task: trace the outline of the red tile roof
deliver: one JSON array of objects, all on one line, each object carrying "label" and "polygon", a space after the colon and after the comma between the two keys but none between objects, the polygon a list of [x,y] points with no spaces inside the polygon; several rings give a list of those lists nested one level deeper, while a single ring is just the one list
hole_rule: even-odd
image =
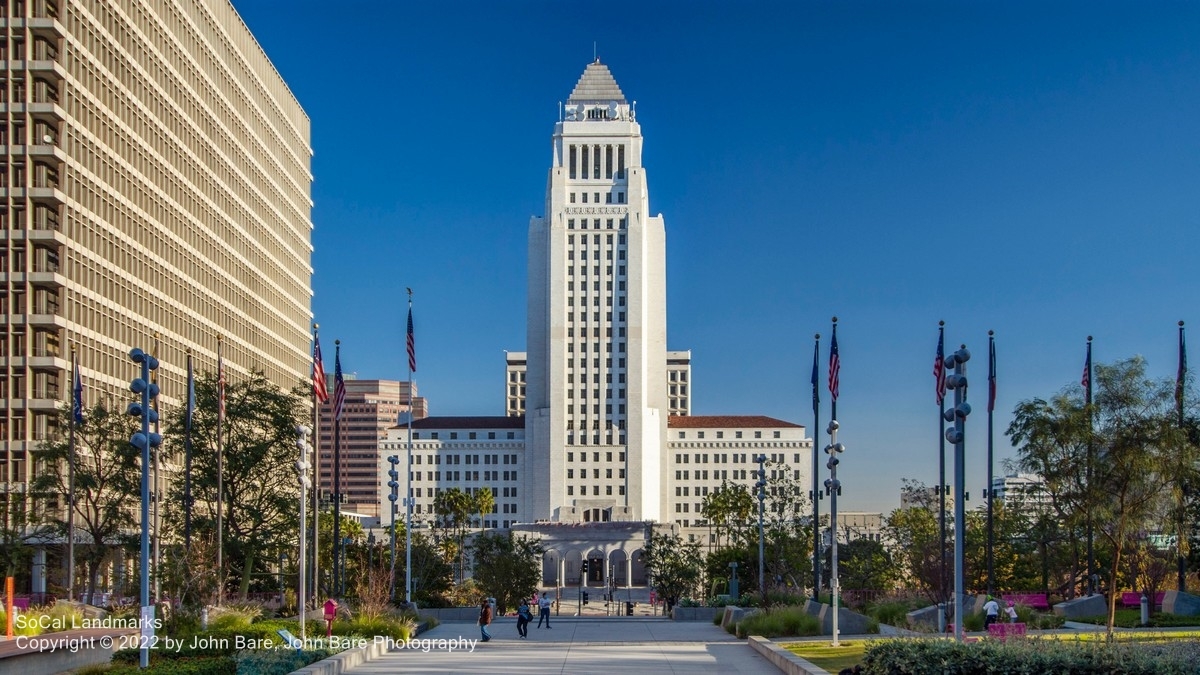
[{"label": "red tile roof", "polygon": [[668,428],[804,428],[803,425],[793,423],[766,416],[756,415],[695,415],[693,416],[669,416],[668,421]]}]

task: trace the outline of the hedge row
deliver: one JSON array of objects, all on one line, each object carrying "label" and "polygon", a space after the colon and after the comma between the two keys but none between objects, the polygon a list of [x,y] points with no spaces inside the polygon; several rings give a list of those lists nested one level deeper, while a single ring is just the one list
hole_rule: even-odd
[{"label": "hedge row", "polygon": [[1031,638],[1003,643],[988,641],[968,644],[942,639],[910,639],[881,642],[869,647],[863,658],[864,673],[868,675],[1041,675],[1048,673],[1067,673],[1074,675],[1195,675],[1200,658],[1200,643],[1180,641],[1153,643],[1106,643],[1102,641],[1076,641]]}]

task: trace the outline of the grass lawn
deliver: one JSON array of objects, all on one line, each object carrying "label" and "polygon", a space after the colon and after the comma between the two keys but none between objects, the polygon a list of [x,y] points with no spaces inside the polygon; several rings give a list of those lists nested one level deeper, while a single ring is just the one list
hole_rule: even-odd
[{"label": "grass lawn", "polygon": [[867,642],[859,641],[842,641],[839,647],[832,647],[828,641],[800,642],[782,645],[787,650],[807,660],[829,672],[834,673],[861,663]]}]

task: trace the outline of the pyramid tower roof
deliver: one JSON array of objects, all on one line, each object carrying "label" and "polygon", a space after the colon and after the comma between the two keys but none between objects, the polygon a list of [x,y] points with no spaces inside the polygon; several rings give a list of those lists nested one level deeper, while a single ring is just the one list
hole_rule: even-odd
[{"label": "pyramid tower roof", "polygon": [[603,65],[598,60],[588,65],[576,85],[569,98],[567,103],[605,103],[615,101],[621,104],[628,103],[607,66]]}]

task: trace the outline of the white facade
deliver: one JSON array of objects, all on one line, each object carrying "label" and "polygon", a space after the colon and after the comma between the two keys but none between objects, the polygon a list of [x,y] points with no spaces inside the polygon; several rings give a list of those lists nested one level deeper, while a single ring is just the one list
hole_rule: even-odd
[{"label": "white facade", "polygon": [[[801,486],[796,498],[803,501],[811,485],[812,443],[802,426],[763,416],[691,416],[692,387],[691,352],[666,349],[665,230],[662,217],[650,213],[645,169],[641,165],[642,135],[633,110],[605,65],[589,63],[555,125],[544,216],[530,219],[527,351],[506,354],[504,416],[491,417],[430,417],[413,423],[411,478],[415,522],[432,522],[434,497],[442,490],[491,488],[496,500],[495,513],[483,516],[484,526],[538,534],[547,550],[545,584],[577,577],[583,559],[606,559],[605,573],[626,584],[641,577],[638,561],[650,520],[707,542],[707,526],[701,514],[703,499],[726,481],[754,485],[755,455],[767,454],[772,478],[780,471]],[[405,468],[409,430],[390,428],[379,463],[381,503],[386,502],[386,456],[396,454]]]},{"label": "white facade", "polygon": [[664,470],[667,408],[666,370],[665,228],[661,217],[650,214],[646,175],[641,163],[642,137],[634,112],[605,65],[590,63],[566,103],[564,118],[555,125],[544,217],[532,217],[529,230],[529,274],[526,415],[526,434],[533,482],[550,488],[536,493],[531,508],[535,519],[556,519],[561,509],[574,506],[565,491],[567,453],[587,453],[602,458],[603,469],[625,471],[625,494],[608,495],[615,481],[605,479],[594,484],[605,488],[593,508],[625,511],[632,520],[659,520],[667,505],[659,485]]}]

